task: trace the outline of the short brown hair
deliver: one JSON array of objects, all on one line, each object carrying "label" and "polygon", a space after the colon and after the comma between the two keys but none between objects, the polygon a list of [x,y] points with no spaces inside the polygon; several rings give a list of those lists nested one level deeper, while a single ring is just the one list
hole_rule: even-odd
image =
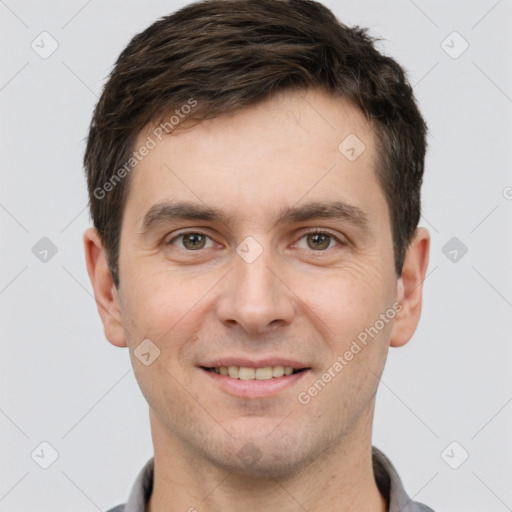
[{"label": "short brown hair", "polygon": [[378,166],[377,174],[389,206],[392,228],[396,274],[401,275],[405,253],[420,219],[420,192],[423,175],[427,127],[419,111],[411,88],[403,70],[395,60],[380,53],[375,47],[376,38],[370,37],[364,28],[347,26],[339,22],[328,8],[313,0],[207,0],[190,4],[170,15],[161,18],[133,38],[120,55],[106,83],[90,124],[84,159],[92,218],[104,244],[115,285],[119,286],[118,263],[121,221],[130,181],[128,174],[136,163],[132,156],[136,138],[146,126],[162,121],[169,113],[193,100],[198,106],[188,117],[199,121],[218,116],[261,101],[284,89],[319,87],[334,96],[348,99],[371,121],[377,135]]}]

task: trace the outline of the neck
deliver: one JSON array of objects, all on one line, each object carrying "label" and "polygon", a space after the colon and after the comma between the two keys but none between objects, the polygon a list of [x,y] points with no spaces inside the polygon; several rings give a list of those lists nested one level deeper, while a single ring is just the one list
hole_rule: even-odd
[{"label": "neck", "polygon": [[155,414],[151,414],[152,435],[155,448],[153,491],[145,512],[172,512],[177,511],[200,512],[269,511],[289,512],[306,509],[311,512],[387,512],[387,505],[376,484],[373,472],[371,449],[371,421],[365,421],[361,430],[353,429],[359,433],[358,439],[346,438],[303,468],[285,477],[259,477],[249,476],[219,467],[192,453],[164,427]]}]

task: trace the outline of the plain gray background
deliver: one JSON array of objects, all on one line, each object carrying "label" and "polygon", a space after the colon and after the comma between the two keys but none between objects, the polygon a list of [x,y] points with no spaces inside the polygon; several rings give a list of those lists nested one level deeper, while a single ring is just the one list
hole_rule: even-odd
[{"label": "plain gray background", "polygon": [[[89,222],[85,182],[82,167],[84,141],[94,105],[114,61],[133,35],[187,2],[166,1],[76,0],[70,1],[0,0],[1,74],[0,78],[1,152],[0,224],[2,249],[0,262],[1,378],[0,407],[0,511],[105,510],[126,500],[135,476],[152,453],[147,406],[133,377],[127,350],[112,347],[104,337],[86,271],[81,237]],[[511,170],[512,104],[512,1],[351,0],[325,2],[344,23],[370,27],[372,35],[383,37],[380,48],[397,59],[406,69],[430,129],[421,225],[430,229],[432,244],[422,318],[414,338],[403,348],[391,349],[377,398],[373,444],[383,450],[397,467],[409,495],[439,511],[466,512],[512,510],[512,395],[510,325],[512,317],[512,174]],[[47,470],[39,466],[51,461],[51,449],[41,443],[50,443],[59,456]]]}]

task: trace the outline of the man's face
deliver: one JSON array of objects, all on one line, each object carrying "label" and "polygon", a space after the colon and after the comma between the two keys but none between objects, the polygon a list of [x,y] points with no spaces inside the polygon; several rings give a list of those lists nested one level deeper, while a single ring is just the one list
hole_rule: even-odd
[{"label": "man's face", "polygon": [[[376,152],[374,136],[363,115],[345,102],[313,90],[305,96],[290,91],[242,111],[199,124],[193,129],[166,136],[134,169],[123,216],[119,263],[121,316],[137,380],[150,406],[154,437],[195,457],[245,472],[283,474],[316,458],[331,445],[369,433],[376,389],[386,358],[394,322],[376,322],[391,309],[398,295],[388,207],[375,173]],[[201,209],[214,209],[230,220],[172,217],[171,206],[184,202]],[[147,338],[159,348],[161,354],[146,367],[133,352]],[[336,217],[308,214],[308,204],[328,206],[340,202]],[[362,331],[375,326],[365,346],[359,341],[350,361],[344,357]],[[239,379],[224,374],[227,366],[242,367]],[[280,366],[303,370],[280,377]],[[150,130],[140,134],[135,148],[143,145]],[[251,380],[252,375],[268,378],[269,366],[278,377]],[[363,146],[354,146],[354,134],[366,148],[355,160]],[[298,215],[283,217],[287,209],[294,209]],[[316,393],[307,391],[320,379]],[[321,377],[330,370],[331,378]]]}]

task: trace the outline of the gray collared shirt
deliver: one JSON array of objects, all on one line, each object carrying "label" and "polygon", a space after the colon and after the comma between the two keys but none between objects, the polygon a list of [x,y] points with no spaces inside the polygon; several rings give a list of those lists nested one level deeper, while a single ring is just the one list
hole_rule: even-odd
[{"label": "gray collared shirt", "polygon": [[[374,473],[378,488],[388,502],[388,512],[435,512],[431,508],[420,503],[412,501],[408,496],[404,488],[400,478],[394,467],[388,458],[379,450],[372,445],[372,456]],[[140,472],[132,488],[130,495],[126,504],[116,506],[107,512],[144,512],[152,491],[153,481],[154,460],[152,457],[145,465]]]}]

